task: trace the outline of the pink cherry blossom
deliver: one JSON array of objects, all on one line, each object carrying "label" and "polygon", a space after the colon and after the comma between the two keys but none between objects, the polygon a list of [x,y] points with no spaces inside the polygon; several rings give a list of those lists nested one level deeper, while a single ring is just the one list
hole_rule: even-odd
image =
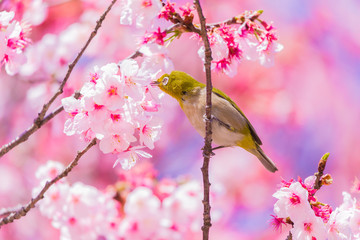
[{"label": "pink cherry blossom", "polygon": [[68,97],[63,99],[61,101],[65,111],[67,112],[70,117],[66,121],[64,127],[64,133],[68,135],[80,134],[85,131],[89,129],[90,125],[88,112],[84,109],[84,100],[82,99],[76,99],[72,97]]},{"label": "pink cherry blossom", "polygon": [[271,215],[272,219],[270,223],[273,226],[274,230],[282,232],[280,231],[282,231],[282,227],[287,224],[285,221],[285,219],[283,218],[278,217],[274,215]]},{"label": "pink cherry blossom", "polygon": [[164,39],[167,35],[166,31],[161,31],[160,27],[158,27],[157,31],[151,32],[150,33],[146,33],[143,39],[142,44],[146,44],[149,43],[154,42],[159,45],[164,45]]},{"label": "pink cherry blossom", "polygon": [[160,120],[155,118],[151,118],[151,119],[144,122],[140,125],[140,143],[145,145],[146,146],[150,149],[154,149],[154,142],[158,140],[160,136],[161,129],[162,123]]},{"label": "pink cherry blossom", "polygon": [[175,5],[175,3],[173,3],[169,0],[167,0],[161,10],[158,16],[159,18],[163,18],[167,20],[169,20],[172,16],[176,12],[174,7]]},{"label": "pink cherry blossom", "polygon": [[[209,36],[210,43],[212,50],[214,53],[212,54],[213,60],[213,62],[217,62],[219,61],[227,58],[229,53],[229,50],[225,41],[218,33],[214,33]],[[200,57],[204,62],[205,60],[205,48],[203,45],[198,51],[198,53]],[[214,63],[213,65],[212,63],[212,69],[216,68],[215,67]]]},{"label": "pink cherry blossom", "polygon": [[353,234],[356,236],[360,236],[360,209],[356,208],[352,210],[352,214],[349,220],[350,229],[351,229]]},{"label": "pink cherry blossom", "polygon": [[26,36],[30,30],[30,28],[25,26],[24,24],[14,20],[15,14],[12,12],[2,11],[0,14],[0,67],[5,66],[6,73],[10,75],[16,74],[19,70],[21,65],[25,63],[26,59],[25,55],[23,53],[26,47],[29,45],[30,41]]},{"label": "pink cherry blossom", "polygon": [[290,217],[294,222],[294,219],[305,219],[309,215],[314,215],[312,210],[308,201],[308,191],[304,189],[300,183],[296,182],[287,187],[283,187],[275,193],[272,196],[278,199],[274,206],[274,211],[278,217],[285,218]]},{"label": "pink cherry blossom", "polygon": [[[192,181],[180,186],[170,197],[164,199],[163,202],[164,209],[165,209],[167,214],[166,217],[171,221],[172,225],[176,227],[179,231],[196,231],[196,229],[200,229],[201,223],[201,198],[202,200],[201,191],[201,187],[198,182]],[[191,223],[190,228],[186,229],[184,228],[190,221]]]},{"label": "pink cherry blossom", "polygon": [[345,239],[349,239],[350,237],[351,231],[349,227],[349,221],[350,213],[347,211],[341,211],[338,207],[337,209],[331,213],[331,214],[326,226],[327,230],[327,235],[329,240]]},{"label": "pink cherry blossom", "polygon": [[55,161],[49,160],[46,164],[40,167],[39,168],[36,172],[36,178],[40,180],[41,182],[46,181],[52,180],[54,178],[58,175],[65,169],[64,165],[60,163]]},{"label": "pink cherry blossom", "polygon": [[161,2],[158,0],[122,0],[121,12],[120,23],[127,25],[134,25],[139,28],[145,28],[151,25],[156,17],[158,13],[161,8]]},{"label": "pink cherry blossom", "polygon": [[124,103],[125,103],[123,91],[124,86],[121,81],[119,75],[106,76],[104,73],[104,79],[103,79],[97,83],[96,88],[97,93],[94,97],[94,101],[98,104],[101,105],[105,105],[108,109],[113,111],[122,108]]},{"label": "pink cherry blossom", "polygon": [[186,4],[180,7],[179,6],[179,10],[183,13],[181,14],[184,18],[187,17],[191,16],[196,9],[194,5],[193,5],[188,2]]},{"label": "pink cherry blossom", "polygon": [[143,99],[143,90],[142,88],[148,83],[143,79],[145,78],[137,76],[142,74],[136,61],[131,59],[126,59],[120,63],[120,69],[122,81],[124,81],[124,94],[129,97],[136,101],[139,101]]},{"label": "pink cherry blossom", "polygon": [[148,153],[140,149],[144,148],[144,146],[136,146],[134,147],[130,147],[126,150],[118,154],[118,158],[115,162],[113,167],[114,167],[120,162],[121,165],[123,169],[128,170],[132,168],[141,157],[146,158],[150,158],[153,156]]},{"label": "pink cherry blossom", "polygon": [[145,58],[141,66],[141,72],[142,72],[155,77],[157,76],[161,76],[160,74],[164,73],[168,73],[174,70],[174,66],[168,54],[168,50],[164,47],[156,44],[153,44],[149,43],[151,44],[142,45],[139,50],[139,51],[145,55]]},{"label": "pink cherry blossom", "polygon": [[309,240],[322,239],[326,239],[326,234],[325,227],[321,219],[317,217],[313,216],[314,217],[309,217],[305,219],[299,221],[295,221],[294,223],[294,227],[291,231],[294,240]]},{"label": "pink cherry blossom", "polygon": [[332,212],[332,207],[330,205],[326,204],[313,204],[312,207],[316,216],[321,217],[325,223],[328,222],[329,219]]},{"label": "pink cherry blossom", "polygon": [[[64,182],[57,183],[50,188],[45,194],[44,196],[44,200],[39,204],[39,209],[43,215],[49,218],[51,218],[56,219],[56,220],[61,218],[63,214],[62,211],[67,203],[67,199],[69,191],[69,185],[67,184],[63,181]],[[41,185],[38,187],[33,189],[33,196],[36,196],[41,190],[43,186]]]},{"label": "pink cherry blossom", "polygon": [[160,224],[161,208],[161,203],[159,199],[154,195],[151,189],[144,187],[138,187],[128,195],[124,210],[126,217],[124,220],[124,229],[120,229],[123,231],[126,231],[132,235],[136,236],[140,239],[153,238],[156,234],[156,229],[160,228]]},{"label": "pink cherry blossom", "polygon": [[[112,63],[100,67],[95,67],[79,93],[83,94],[79,100],[72,97],[64,98],[62,101],[65,111],[69,113],[70,118],[66,120],[64,130],[67,135],[82,134],[83,138],[87,141],[94,137],[100,140],[99,146],[101,151],[105,153],[110,153],[119,154],[114,166],[120,162],[123,169],[129,169],[134,166],[137,161],[141,157],[148,158],[152,156],[139,148],[146,147],[153,150],[154,142],[159,139],[161,124],[153,115],[157,113],[160,106],[157,102],[159,97],[159,93],[155,91],[151,90],[150,83],[156,74],[143,67],[140,67],[136,61],[131,59],[122,60],[119,65]],[[141,146],[137,146],[134,142],[138,142]]]},{"label": "pink cherry blossom", "polygon": [[[135,142],[137,140],[136,139],[132,134],[133,129],[129,129],[127,132],[123,132],[115,133],[107,135],[102,139],[101,140],[99,144],[100,150],[105,153],[118,153],[124,151],[129,148],[131,142]],[[123,128],[124,131],[127,128]]]},{"label": "pink cherry blossom", "polygon": [[356,177],[355,176],[355,180],[354,180],[352,188],[351,187],[351,192],[356,193],[360,193],[360,180]]}]

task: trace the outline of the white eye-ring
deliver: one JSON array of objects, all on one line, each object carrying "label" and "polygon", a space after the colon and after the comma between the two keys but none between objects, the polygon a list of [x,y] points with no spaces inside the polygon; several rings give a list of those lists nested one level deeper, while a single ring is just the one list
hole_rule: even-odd
[{"label": "white eye-ring", "polygon": [[169,77],[165,77],[162,79],[162,83],[163,85],[167,85],[168,81],[169,81]]}]

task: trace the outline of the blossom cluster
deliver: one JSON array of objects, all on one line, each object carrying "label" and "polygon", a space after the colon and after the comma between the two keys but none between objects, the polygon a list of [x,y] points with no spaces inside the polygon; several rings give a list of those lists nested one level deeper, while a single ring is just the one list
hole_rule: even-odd
[{"label": "blossom cluster", "polygon": [[[236,76],[238,63],[241,59],[257,61],[264,66],[269,66],[273,64],[274,53],[281,51],[283,46],[276,41],[275,28],[270,24],[258,18],[263,11],[248,11],[243,14],[234,18],[231,22],[214,25],[210,25],[207,30],[210,43],[212,50],[212,68],[221,71],[230,76]],[[136,4],[127,4],[121,15],[121,24],[130,24],[134,22],[129,19],[136,19],[136,26],[143,26],[142,21],[145,17],[151,19],[152,26],[151,30],[146,32],[141,43],[145,44],[150,42],[154,42],[163,46],[165,41],[181,36],[181,31],[187,31],[186,26],[181,30],[178,28],[162,30],[163,24],[156,23],[156,9],[160,12],[157,15],[158,19],[163,19],[174,24],[181,23],[185,25],[193,24],[194,13],[195,7],[189,3],[177,9],[175,3],[167,0],[163,5],[160,11],[158,5],[155,9],[153,5],[148,3],[153,1],[140,1]],[[205,47],[201,46],[198,52],[201,59],[205,62]],[[169,33],[173,33],[174,35],[166,39]],[[141,2],[143,8],[136,8]],[[201,41],[200,35],[196,37]]]},{"label": "blossom cluster", "polygon": [[50,6],[49,1],[43,0],[24,0],[20,1],[16,0],[10,0],[6,1],[2,1],[1,4],[1,8],[10,11],[15,11],[18,18],[22,19],[33,26],[37,26],[44,22],[48,15],[48,10],[49,4]]},{"label": "blossom cluster", "polygon": [[[260,12],[245,12],[242,17],[236,17],[236,24],[229,24],[223,23],[208,30],[208,36],[211,48],[212,48],[212,56],[213,58],[211,68],[223,72],[232,77],[236,75],[237,71],[237,67],[240,60],[245,59],[243,60],[259,61],[261,65],[270,66],[273,64],[274,53],[281,51],[283,47],[280,43],[276,42],[277,38],[273,27],[265,22],[257,18],[260,24],[251,19]],[[201,59],[205,62],[205,47],[203,46],[199,49],[198,53]]]},{"label": "blossom cluster", "polygon": [[298,181],[291,180],[290,182],[282,181],[282,187],[273,195],[277,200],[274,206],[274,213],[272,223],[275,229],[279,230],[286,225],[292,225],[291,233],[294,240],[316,240],[327,239],[331,240],[344,239],[360,239],[360,203],[347,192],[343,192],[343,202],[339,207],[334,210],[327,204],[319,202],[314,195],[318,191],[314,187],[316,176],[311,176],[302,181],[300,177]]},{"label": "blossom cluster", "polygon": [[1,41],[0,46],[0,68],[5,65],[5,70],[7,74],[12,75],[16,74],[21,66],[26,60],[26,59],[23,53],[26,47],[29,45],[30,41],[26,36],[29,32],[30,28],[24,24],[14,19],[15,15],[14,11],[0,11],[0,37]]},{"label": "blossom cluster", "polygon": [[[142,169],[131,173],[125,172],[119,176],[120,180],[113,186],[109,186],[105,191],[101,191],[94,187],[78,182],[71,184],[65,180],[61,180],[51,187],[45,194],[45,198],[38,203],[41,214],[52,220],[52,225],[60,231],[61,239],[125,239],[194,239],[193,236],[201,232],[202,217],[201,194],[201,184],[196,181],[187,181],[180,184],[173,180],[167,179],[155,181],[156,174],[150,165],[144,165]],[[37,194],[46,181],[57,175],[65,168],[60,162],[48,161],[45,165],[41,166],[36,173],[40,183],[38,188],[34,189],[33,196]]]},{"label": "blossom cluster", "polygon": [[131,59],[126,59],[119,64],[111,63],[101,67],[95,67],[94,72],[90,74],[88,81],[84,84],[80,92],[81,96],[77,99],[73,96],[62,99],[62,105],[70,117],[65,123],[64,132],[68,135],[81,134],[85,140],[89,141],[95,137],[100,140],[100,150],[104,153],[111,153],[118,154],[118,158],[114,166],[119,162],[124,169],[129,169],[134,166],[140,156],[148,159],[152,155],[140,149],[146,148],[154,149],[154,142],[158,140],[162,124],[160,119],[156,118],[155,113],[159,111],[159,106],[158,101],[161,94],[157,93],[150,85],[152,78],[151,72],[147,71],[151,68],[140,68],[137,62]]}]

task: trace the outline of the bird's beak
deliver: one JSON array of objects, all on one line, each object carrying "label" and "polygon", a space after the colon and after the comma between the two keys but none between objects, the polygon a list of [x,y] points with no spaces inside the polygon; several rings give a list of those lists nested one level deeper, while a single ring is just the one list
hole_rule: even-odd
[{"label": "bird's beak", "polygon": [[157,81],[153,81],[149,84],[152,86],[157,86],[161,83]]}]

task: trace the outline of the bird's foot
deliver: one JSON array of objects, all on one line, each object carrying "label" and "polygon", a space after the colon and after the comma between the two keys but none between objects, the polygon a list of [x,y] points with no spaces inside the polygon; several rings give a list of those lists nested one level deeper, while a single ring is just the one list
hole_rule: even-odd
[{"label": "bird's foot", "polygon": [[220,146],[210,149],[213,151],[219,149],[227,147],[225,146]]},{"label": "bird's foot", "polygon": [[[212,151],[219,149],[227,147],[228,146],[217,146],[219,147],[212,148],[211,151],[210,155],[208,155],[203,152],[203,157],[211,157],[215,155],[216,154]],[[200,149],[203,151],[204,149],[204,147]]]},{"label": "bird's foot", "polygon": [[208,118],[207,117],[205,113],[203,116],[203,120],[204,122],[209,121],[211,121],[215,118],[214,115],[213,116],[212,114],[210,119]]},{"label": "bird's foot", "polygon": [[208,154],[203,151],[202,155],[204,156],[202,157],[210,158],[216,154],[212,152],[212,151]]}]

